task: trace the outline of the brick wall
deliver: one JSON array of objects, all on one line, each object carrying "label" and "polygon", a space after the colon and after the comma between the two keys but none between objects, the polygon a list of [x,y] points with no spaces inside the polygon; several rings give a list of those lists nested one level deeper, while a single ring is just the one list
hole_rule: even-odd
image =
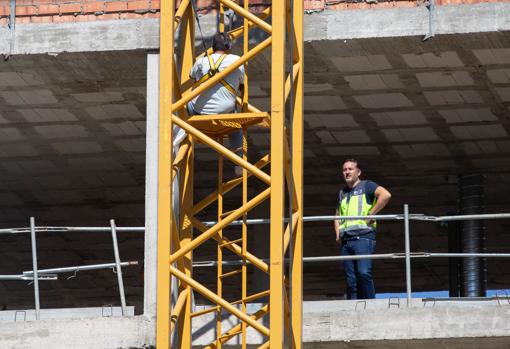
[{"label": "brick wall", "polygon": [[[108,20],[140,19],[147,18],[159,18],[160,0],[105,0],[101,1],[95,0],[16,0],[16,23],[53,23]],[[369,4],[364,0],[305,0],[305,10],[309,12],[322,11],[326,9],[337,10],[351,9],[399,7],[416,7],[424,0],[398,0],[394,1],[382,0],[371,0]],[[483,2],[506,2],[510,0],[436,0],[436,4],[440,5],[457,4],[469,4]],[[7,25],[10,9],[8,0],[0,0],[0,25]],[[216,0],[197,0],[197,5],[202,13],[214,11]],[[250,0],[250,6],[253,12],[258,12],[271,2],[270,0]]]}]

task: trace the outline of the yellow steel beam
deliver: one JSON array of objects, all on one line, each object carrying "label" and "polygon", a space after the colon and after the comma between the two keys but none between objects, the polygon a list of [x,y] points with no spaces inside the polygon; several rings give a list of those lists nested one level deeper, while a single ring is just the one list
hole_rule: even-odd
[{"label": "yellow steel beam", "polygon": [[[239,27],[230,31],[229,34],[233,39],[236,39],[240,37],[246,31],[245,26],[241,27]],[[265,9],[260,13],[256,15],[259,19],[263,20],[269,17],[271,13],[271,7],[268,7]],[[256,25],[255,24],[254,22],[248,21],[248,30],[253,28],[252,27]],[[208,53],[213,51],[211,50],[212,51],[208,51]]]},{"label": "yellow steel beam", "polygon": [[[285,254],[289,246],[291,239],[292,235],[295,234],[297,224],[300,216],[300,212],[294,212],[292,216],[292,224],[288,224],[285,230],[284,237],[284,254]],[[291,228],[292,226],[292,230],[291,232]]]},{"label": "yellow steel beam", "polygon": [[[179,237],[181,247],[189,244],[192,240],[192,225],[190,224],[188,215],[193,206],[193,155],[194,151],[193,147],[189,147],[185,160],[181,167],[180,184],[179,186],[180,190],[180,230],[173,233]],[[192,303],[192,293],[190,288],[187,293],[186,302],[183,308],[183,314],[179,319],[179,340],[180,348],[186,349],[191,347],[192,327],[190,315]],[[191,278],[192,275],[192,264],[193,256],[191,251],[182,258],[184,266],[184,273]]]},{"label": "yellow steel beam", "polygon": [[269,114],[265,112],[260,112],[258,113],[244,113],[226,114],[204,115],[195,115],[190,117],[186,122],[207,121],[227,121],[246,118],[246,119],[259,118],[268,118]]},{"label": "yellow steel beam", "polygon": [[[244,302],[248,303],[252,301],[269,295],[270,291],[268,289],[267,291],[263,291],[246,297],[246,298],[235,301],[231,303],[233,305],[240,304]],[[195,312],[191,314],[191,317],[201,316],[202,315],[210,313],[218,310],[219,306],[215,306],[215,307],[208,308],[200,311]]]},{"label": "yellow steel beam", "polygon": [[[292,253],[290,262],[291,286],[291,338],[290,342],[293,349],[302,349],[302,319],[303,285],[303,266],[302,262],[303,250],[303,171],[304,163],[303,159],[304,137],[304,120],[303,116],[304,112],[304,74],[303,69],[299,69],[294,83],[295,87],[293,94],[294,99],[293,104],[292,129],[292,169],[295,192],[297,199],[297,221],[293,223],[294,233],[292,237]],[[304,25],[303,20],[304,6],[303,1],[293,1],[293,7],[292,16],[295,40],[294,59],[294,64],[300,64],[300,67],[304,67]]]},{"label": "yellow steel beam", "polygon": [[203,243],[209,239],[241,216],[246,212],[250,210],[254,207],[258,205],[268,197],[270,193],[270,188],[263,191],[245,204],[237,209],[223,220],[219,222],[196,238],[189,242],[187,245],[183,246],[179,250],[174,252],[169,258],[169,262],[172,263]]},{"label": "yellow steel beam", "polygon": [[[218,155],[218,169],[217,192],[217,220],[221,221],[223,214],[223,157],[220,152]],[[223,263],[222,265],[223,257],[222,244],[218,242],[217,251],[217,259],[218,263],[217,268],[217,289],[216,293],[219,297],[223,298]],[[221,343],[219,340],[222,334],[222,308],[218,306],[216,316],[216,330],[217,344],[218,348],[221,348]],[[221,238],[223,238],[223,230],[219,230],[217,235]],[[221,18],[223,15],[223,6],[221,6]],[[223,24],[223,21],[220,22]]]},{"label": "yellow steel beam", "polygon": [[[191,138],[186,141],[192,145],[187,150],[185,161],[182,163],[179,189],[180,201],[180,220],[181,225],[179,231],[174,233],[179,235],[180,246],[186,246],[192,239],[192,225],[188,224],[189,220],[188,215],[193,206],[194,149]],[[187,6],[184,12],[179,30],[179,35],[180,43],[178,46],[180,50],[180,81],[184,80],[188,77],[194,63],[195,49],[195,19],[192,6]],[[183,307],[182,315],[179,319],[179,335],[178,341],[181,349],[186,349],[191,347],[192,333],[192,326],[190,317],[192,302],[192,292],[188,286],[186,301]],[[184,272],[188,277],[192,277],[192,267],[193,255],[191,251],[183,258],[184,266]],[[190,86],[185,89],[190,89]],[[187,92],[180,90],[183,93]],[[184,108],[182,111],[186,112]]]},{"label": "yellow steel beam", "polygon": [[182,161],[184,161],[189,150],[191,146],[191,142],[188,140],[182,143],[177,154],[176,154],[172,167],[172,181],[173,181],[178,172],[180,166]]},{"label": "yellow steel beam", "polygon": [[[284,162],[285,112],[285,20],[273,21],[271,61],[272,65],[271,76],[271,168],[270,229],[270,308],[271,314],[269,322],[270,326],[269,345],[271,349],[282,349],[284,340],[283,315],[284,317],[283,296],[284,263],[283,258],[283,237],[284,233],[283,222],[285,201],[284,190]],[[272,18],[286,19],[286,1],[272,1]]]},{"label": "yellow steel beam", "polygon": [[244,160],[233,152],[227,148],[215,141],[198,130],[175,115],[172,115],[172,121],[191,135],[195,137],[212,148],[218,152],[222,154],[227,158],[236,164],[241,166],[247,169],[264,182],[268,184],[271,182],[270,176],[263,172],[252,164]]},{"label": "yellow steel beam", "polygon": [[[179,345],[182,349],[191,347],[191,318],[212,311],[227,310],[242,320],[241,324],[222,334],[220,319],[217,325],[217,340],[207,348],[220,349],[223,343],[240,334],[242,349],[246,348],[247,326],[252,326],[270,339],[260,348],[282,349],[285,335],[289,335],[292,348],[301,348],[302,254],[302,213],[303,79],[303,1],[286,0],[276,1],[260,15],[250,13],[247,0],[242,6],[232,0],[219,0],[221,16],[227,6],[243,17],[243,27],[230,31],[233,37],[244,36],[243,56],[227,68],[199,86],[194,86],[188,75],[194,60],[194,18],[190,0],[181,0],[174,17],[176,0],[162,2],[161,15],[161,61],[158,208],[158,304],[157,343],[158,349],[169,349],[171,330],[179,319]],[[249,79],[245,75],[245,93],[236,100],[242,107],[242,113],[234,115],[188,116],[185,106],[187,102],[206,91],[240,66],[247,63],[272,44],[271,71],[271,109],[269,114],[249,104]],[[218,190],[193,206],[193,140],[202,142],[219,153],[221,165],[224,157],[244,168],[242,177],[225,182],[219,169]],[[248,239],[247,212],[259,205],[270,197],[270,264],[248,252]],[[192,270],[193,251],[211,237],[218,242],[218,285],[216,294],[193,279]],[[271,126],[271,154],[251,165],[247,158],[247,127],[257,124],[264,127]],[[251,296],[247,295],[247,262],[269,274],[270,289]],[[243,157],[239,156],[212,139],[239,127],[243,127]],[[242,273],[241,298],[232,304],[222,297],[222,278]],[[223,212],[223,195],[242,183],[242,206],[227,213]],[[218,202],[218,223],[208,229],[194,216],[214,202]],[[223,247],[242,257],[241,270],[224,273],[221,266]],[[216,307],[192,314],[190,305],[193,288],[215,303]],[[184,143],[172,163],[172,123],[177,125],[188,133],[189,143]],[[180,178],[179,200],[181,211],[178,228],[171,204],[171,179]],[[270,187],[248,201],[248,179],[253,174]],[[170,313],[170,272],[180,280],[182,289],[175,306]],[[242,216],[242,239],[230,240],[223,235],[223,230]],[[246,302],[269,295],[269,303],[263,310],[250,316],[246,312]],[[256,25],[271,35],[250,50],[248,33]],[[292,208],[291,222],[284,227],[286,182],[292,195],[289,204]],[[285,121],[285,104],[290,96],[292,141],[288,142]],[[293,49],[291,71],[285,73],[286,35]],[[285,275],[283,261],[287,248],[291,259],[290,284]],[[270,309],[269,329],[256,321]],[[174,54],[174,30],[179,30],[179,52]],[[271,177],[261,170],[271,158]],[[202,232],[196,239],[191,239],[193,226]],[[270,14],[279,21],[272,21],[272,25],[263,20]],[[285,290],[288,285],[292,288],[290,301]],[[222,17],[219,30],[225,30]],[[241,311],[233,306],[240,303]]]},{"label": "yellow steel beam", "polygon": [[175,325],[178,321],[181,315],[182,310],[185,304],[188,297],[189,289],[185,289],[180,292],[176,302],[172,310],[170,318],[171,322],[170,329],[170,335],[171,337],[175,329]]},{"label": "yellow steel beam", "polygon": [[174,16],[174,28],[173,26],[174,31],[177,30],[177,27],[181,22],[182,17],[184,13],[187,9],[190,4],[190,0],[182,0]]},{"label": "yellow steel beam", "polygon": [[[202,200],[194,206],[193,211],[193,215],[194,215],[201,211],[216,201],[217,191],[215,191]],[[243,181],[241,177],[227,181],[223,185],[223,193],[225,194],[239,185]],[[253,165],[260,169],[266,166],[269,162],[269,155],[265,155],[258,161]],[[251,173],[248,173],[248,177],[252,175]]]},{"label": "yellow steel beam", "polygon": [[266,349],[270,348],[270,341],[268,341],[266,342],[257,348],[260,349]]},{"label": "yellow steel beam", "polygon": [[[178,232],[178,230],[176,220],[172,220],[172,232],[170,240],[172,245],[172,249],[176,250],[180,249],[181,243],[178,234],[177,234],[173,232]],[[181,259],[176,262],[177,266],[180,270],[184,271],[185,269],[184,261]]]},{"label": "yellow steel beam", "polygon": [[251,13],[231,0],[219,0],[220,2],[221,3],[228,7],[239,14],[245,19],[256,24],[258,26],[265,31],[270,34],[272,30],[272,26],[257,16]]},{"label": "yellow steel beam", "polygon": [[[240,324],[233,327],[224,334],[223,335],[221,340],[222,344],[226,342],[237,334],[241,328],[241,324]],[[268,305],[264,305],[263,307],[249,317],[253,319],[253,320],[257,320],[259,319],[263,316],[268,313],[269,308]],[[217,348],[216,344],[212,343],[211,344],[203,348],[206,349],[217,349]]]},{"label": "yellow steel beam", "polygon": [[235,307],[222,298],[218,297],[215,293],[211,291],[193,279],[187,276],[176,268],[170,266],[170,273],[177,277],[183,282],[187,284],[208,299],[222,307],[233,315],[237,317],[241,320],[247,323],[252,327],[264,335],[269,335],[269,330],[264,326],[240,311]]},{"label": "yellow steel beam", "polygon": [[161,3],[160,24],[160,88],[159,97],[160,101],[159,112],[158,185],[158,260],[157,283],[157,308],[156,341],[158,349],[170,349],[170,325],[171,303],[169,269],[170,265],[169,258],[171,250],[171,241],[170,237],[172,225],[174,219],[171,204],[172,191],[171,186],[171,169],[172,159],[171,146],[173,137],[172,130],[172,122],[170,118],[173,92],[173,64],[174,50],[173,27],[173,13],[175,6],[175,0],[168,0]]},{"label": "yellow steel beam", "polygon": [[[225,238],[226,237],[221,238],[217,235],[213,235],[212,238],[219,242],[224,244],[227,249],[241,257],[242,257],[242,247],[236,244],[232,243],[229,239]],[[247,251],[246,257],[249,262],[262,271],[269,274],[269,268],[268,264],[252,254]],[[194,226],[195,227],[203,232],[207,231],[208,228],[202,223],[193,217],[191,221]]]},{"label": "yellow steel beam", "polygon": [[299,62],[298,63],[294,63],[291,75],[290,73],[285,82],[285,100],[287,100],[292,90],[295,90],[295,84],[293,87],[291,84],[291,77],[292,75],[292,80],[294,83],[298,80],[297,79],[301,66]]},{"label": "yellow steel beam", "polygon": [[[248,283],[248,277],[247,260],[246,256],[247,252],[248,236],[247,214],[243,214],[242,235],[242,265],[241,269],[242,273],[241,286],[241,310],[243,313],[247,313],[246,303]],[[244,205],[248,200],[248,172],[244,167],[242,175],[243,180],[242,193],[242,201]],[[247,133],[247,129],[243,126],[243,158],[246,162],[248,158]],[[242,336],[241,340],[242,344],[242,349],[246,349],[247,345],[247,327],[246,323],[242,323],[241,330]],[[249,3],[245,1],[245,8],[247,9]],[[245,45],[245,49],[247,49],[247,45]],[[245,27],[246,26],[246,19],[245,22]]]},{"label": "yellow steel beam", "polygon": [[294,182],[292,177],[291,179],[291,170],[290,165],[291,165],[290,161],[291,159],[289,143],[287,137],[285,136],[283,140],[284,142],[284,150],[283,148],[285,163],[284,171],[287,185],[290,195],[291,193],[292,207],[294,208],[298,206],[296,191]]}]

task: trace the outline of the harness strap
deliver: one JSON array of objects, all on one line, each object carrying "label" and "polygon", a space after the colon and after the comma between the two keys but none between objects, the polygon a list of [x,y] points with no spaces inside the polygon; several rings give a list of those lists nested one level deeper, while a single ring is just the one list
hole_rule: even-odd
[{"label": "harness strap", "polygon": [[[197,82],[198,86],[199,85],[205,82],[218,73],[218,70],[221,64],[227,56],[227,54],[222,54],[219,58],[216,63],[214,63],[213,58],[209,55],[207,55],[208,61],[209,59],[209,64],[210,68],[208,73],[203,75]],[[224,79],[223,78],[220,82],[227,90],[235,96],[237,96],[236,90]]]}]

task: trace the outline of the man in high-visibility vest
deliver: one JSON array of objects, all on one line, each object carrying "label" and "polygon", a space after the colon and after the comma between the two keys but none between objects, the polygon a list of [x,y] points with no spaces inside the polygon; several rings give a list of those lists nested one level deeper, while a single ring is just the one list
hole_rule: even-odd
[{"label": "man in high-visibility vest", "polygon": [[[244,67],[242,65],[231,73],[188,103],[188,111],[190,115],[201,114],[199,115],[227,114],[236,112],[236,98],[238,94],[242,93],[244,85]],[[208,80],[218,73],[224,70],[241,57],[230,53],[232,43],[228,34],[221,32],[214,35],[212,44],[213,54],[207,54],[196,61],[190,73],[190,77],[200,84]],[[231,148],[237,155],[242,156],[242,130],[228,134]],[[237,175],[242,175],[242,170],[239,166],[235,166],[235,171]]]},{"label": "man in high-visibility vest", "polygon": [[[336,212],[336,216],[365,216],[378,214],[388,203],[391,197],[390,192],[383,187],[378,185],[374,182],[360,179],[361,171],[358,161],[354,159],[345,159],[342,165],[343,176],[346,185],[339,193],[339,200]],[[376,221],[362,218],[353,220],[335,220],[334,225],[336,236],[336,241],[341,244],[341,255],[369,255],[375,251]],[[360,259],[358,260],[347,260],[343,262],[346,278],[348,299],[368,299],[375,298],[375,291],[372,273],[372,264],[370,259]]]}]

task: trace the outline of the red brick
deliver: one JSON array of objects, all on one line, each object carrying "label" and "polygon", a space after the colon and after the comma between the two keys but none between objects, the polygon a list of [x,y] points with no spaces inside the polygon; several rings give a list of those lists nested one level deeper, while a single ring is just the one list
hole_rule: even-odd
[{"label": "red brick", "polygon": [[417,5],[415,1],[405,1],[407,2],[398,3],[398,7],[403,7],[412,8],[417,7]]},{"label": "red brick", "polygon": [[31,0],[16,0],[16,6],[31,5],[33,4],[33,1]]},{"label": "red brick", "polygon": [[8,16],[10,14],[10,10],[8,6],[0,6],[0,16]]},{"label": "red brick", "polygon": [[40,5],[39,8],[39,15],[48,15],[59,14],[59,6],[55,4],[50,4],[46,5]]},{"label": "red brick", "polygon": [[72,15],[56,15],[54,16],[53,17],[53,22],[56,23],[61,23],[74,22],[76,18],[76,16]]},{"label": "red brick", "polygon": [[119,13],[108,13],[110,14],[105,14],[101,16],[98,17],[98,19],[103,20],[118,20],[120,17]]},{"label": "red brick", "polygon": [[55,0],[33,0],[34,4],[34,5],[47,4],[52,4],[56,2]]},{"label": "red brick", "polygon": [[27,17],[29,16],[25,17],[17,17],[15,21],[17,25],[18,24],[22,24],[31,23],[31,17]]},{"label": "red brick", "polygon": [[66,4],[60,4],[60,8],[59,6],[60,12],[58,12],[62,14],[73,13],[79,13],[82,11],[82,7],[81,4],[77,3],[68,3]]},{"label": "red brick", "polygon": [[151,0],[150,6],[152,10],[153,9],[159,10],[160,8],[160,0]]},{"label": "red brick", "polygon": [[138,19],[143,18],[143,16],[142,14],[134,13],[120,13],[120,19]]},{"label": "red brick", "polygon": [[104,12],[104,7],[105,9],[104,2],[93,2],[91,3],[84,3],[82,7],[82,11],[85,13],[89,13]]},{"label": "red brick", "polygon": [[96,21],[98,16],[92,14],[90,15],[80,15],[75,17],[75,20],[78,22],[83,22]]},{"label": "red brick", "polygon": [[37,7],[35,6],[16,6],[16,15],[19,16],[24,16],[37,15]]},{"label": "red brick", "polygon": [[305,0],[304,3],[304,9],[307,10],[313,10],[317,9],[321,10],[325,8],[325,1],[323,0]]},{"label": "red brick", "polygon": [[106,2],[105,5],[105,11],[108,12],[118,12],[127,11],[128,7],[127,8],[127,3],[123,1],[115,1],[113,2]]},{"label": "red brick", "polygon": [[148,10],[150,7],[149,1],[145,0],[135,0],[137,1],[132,1],[128,2],[128,10],[132,11],[137,10]]},{"label": "red brick", "polygon": [[51,23],[53,19],[53,16],[34,16],[30,17],[32,23]]}]

